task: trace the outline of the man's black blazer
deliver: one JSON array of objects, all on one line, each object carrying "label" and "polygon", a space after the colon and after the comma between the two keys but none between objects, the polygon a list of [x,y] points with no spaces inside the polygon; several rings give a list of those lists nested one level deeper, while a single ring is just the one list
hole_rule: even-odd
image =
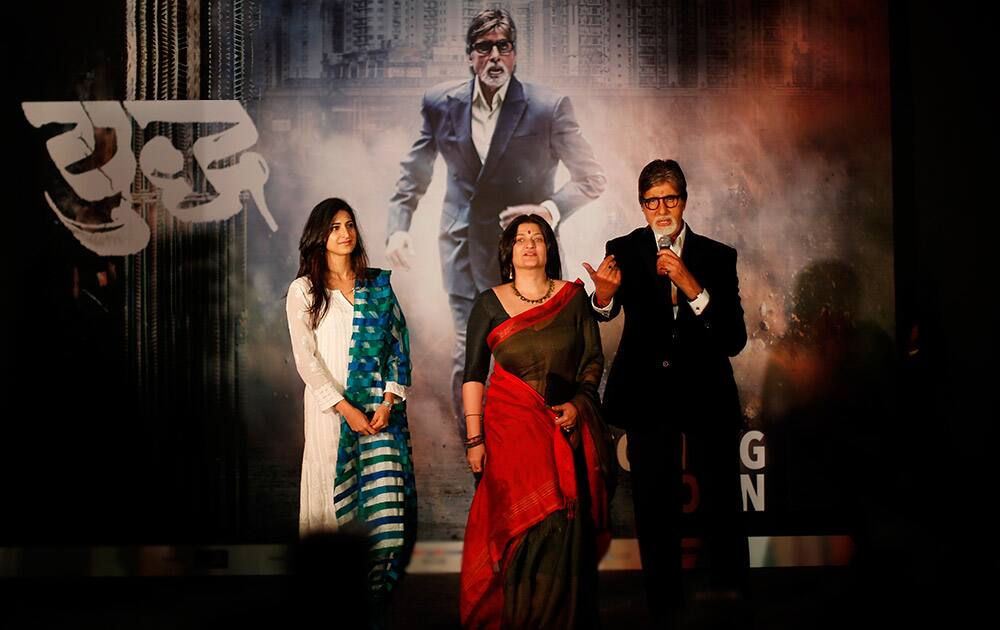
[{"label": "man's black blazer", "polygon": [[681,430],[739,429],[742,419],[737,388],[729,358],[738,354],[746,344],[747,336],[739,293],[735,249],[694,233],[688,225],[681,259],[711,298],[701,315],[695,315],[680,291],[677,321],[673,319],[669,279],[656,273],[657,241],[650,227],[646,226],[606,243],[606,253],[613,254],[622,274],[622,283],[614,298],[613,308],[606,320],[614,319],[621,310],[625,311],[624,329],[605,389],[604,402],[610,422],[627,430],[640,428],[650,423],[666,422]]}]

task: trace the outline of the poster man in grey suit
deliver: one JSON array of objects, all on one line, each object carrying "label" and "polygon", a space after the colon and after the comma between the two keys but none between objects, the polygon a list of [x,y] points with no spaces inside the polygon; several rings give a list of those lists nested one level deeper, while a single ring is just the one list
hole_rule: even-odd
[{"label": "poster man in grey suit", "polygon": [[[582,136],[569,99],[536,86],[519,82],[514,76],[516,61],[516,29],[510,14],[504,9],[486,9],[473,18],[467,32],[466,48],[473,79],[435,85],[425,93],[422,103],[423,128],[401,166],[402,172],[389,208],[387,254],[392,266],[408,268],[414,250],[409,230],[413,213],[431,181],[435,158],[441,153],[447,165],[448,183],[441,218],[439,242],[443,279],[453,315],[456,341],[453,354],[452,401],[461,434],[465,429],[460,393],[464,365],[466,325],[475,296],[500,282],[497,249],[501,230],[518,214],[538,214],[555,227],[583,205],[597,198],[605,190],[606,180],[589,144]],[[553,185],[558,162],[564,162],[572,178],[557,191]]]}]

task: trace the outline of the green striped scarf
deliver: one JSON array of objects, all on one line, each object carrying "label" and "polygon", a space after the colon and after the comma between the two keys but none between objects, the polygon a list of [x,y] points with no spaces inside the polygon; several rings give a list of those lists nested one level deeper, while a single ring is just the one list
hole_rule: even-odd
[{"label": "green striped scarf", "polygon": [[[371,545],[369,555],[369,580],[372,596],[377,601],[387,596],[401,577],[412,550],[416,526],[416,492],[405,401],[399,401],[392,409],[388,428],[373,436],[357,435],[341,417],[341,433],[335,481],[334,498],[337,520],[341,526],[352,524],[366,529]],[[371,268],[365,278],[355,282],[353,329],[350,345],[347,385],[344,396],[350,403],[370,416],[382,402],[386,382],[394,382],[407,387],[410,383],[409,339],[404,317],[389,281],[390,271]]]}]

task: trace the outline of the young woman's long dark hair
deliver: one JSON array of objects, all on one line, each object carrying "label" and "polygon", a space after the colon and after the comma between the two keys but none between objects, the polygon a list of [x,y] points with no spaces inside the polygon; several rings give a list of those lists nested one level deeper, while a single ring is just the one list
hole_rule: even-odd
[{"label": "young woman's long dark hair", "polygon": [[513,266],[512,260],[513,246],[516,239],[518,227],[525,223],[531,223],[538,226],[544,237],[546,246],[546,261],[545,270],[548,277],[554,279],[561,279],[561,263],[558,245],[554,232],[547,222],[542,217],[535,215],[519,215],[510,223],[501,236],[498,253],[501,284],[512,280]]},{"label": "young woman's long dark hair", "polygon": [[331,232],[333,220],[336,214],[342,210],[347,212],[355,225],[356,235],[356,245],[350,256],[352,270],[356,278],[365,280],[368,263],[368,259],[354,210],[347,202],[338,198],[329,198],[322,201],[313,208],[303,230],[299,245],[300,261],[297,277],[307,276],[311,282],[311,304],[309,309],[311,325],[315,329],[326,313],[329,305],[326,289],[327,265],[327,242]]}]

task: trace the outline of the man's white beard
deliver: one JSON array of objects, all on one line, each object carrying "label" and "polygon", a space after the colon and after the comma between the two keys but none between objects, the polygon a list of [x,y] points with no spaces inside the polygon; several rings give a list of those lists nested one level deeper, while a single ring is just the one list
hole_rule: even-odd
[{"label": "man's white beard", "polygon": [[681,231],[677,229],[678,224],[672,221],[666,228],[661,228],[655,224],[649,225],[657,238],[664,236],[669,236],[676,230],[679,236],[679,231]]},{"label": "man's white beard", "polygon": [[504,71],[499,75],[493,78],[489,73],[491,66],[485,67],[480,73],[479,77],[482,84],[487,87],[495,89],[498,89],[504,85],[510,78],[511,74],[504,65],[498,65]]}]

